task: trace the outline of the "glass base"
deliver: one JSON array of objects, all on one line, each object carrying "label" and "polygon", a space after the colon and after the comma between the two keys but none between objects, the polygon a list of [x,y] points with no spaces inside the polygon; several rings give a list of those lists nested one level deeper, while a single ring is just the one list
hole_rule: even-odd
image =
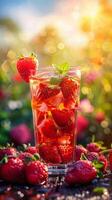
[{"label": "glass base", "polygon": [[67,164],[61,164],[59,165],[48,165],[48,174],[52,176],[58,176],[56,175],[60,176],[64,176],[66,174],[67,170]]}]

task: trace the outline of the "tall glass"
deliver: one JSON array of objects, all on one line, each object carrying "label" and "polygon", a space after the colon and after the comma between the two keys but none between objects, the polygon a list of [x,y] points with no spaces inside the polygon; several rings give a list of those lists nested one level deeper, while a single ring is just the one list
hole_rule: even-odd
[{"label": "tall glass", "polygon": [[52,67],[48,67],[50,68],[45,68],[30,77],[30,85],[32,100],[31,100],[33,116],[34,131],[35,137],[35,141],[36,145],[39,150],[39,153],[44,162],[48,164],[49,174],[65,174],[67,167],[67,165],[74,161],[75,155],[76,133],[76,117],[79,104],[80,79],[80,69],[76,67],[71,67],[71,68],[66,75],[60,75],[56,74]]}]

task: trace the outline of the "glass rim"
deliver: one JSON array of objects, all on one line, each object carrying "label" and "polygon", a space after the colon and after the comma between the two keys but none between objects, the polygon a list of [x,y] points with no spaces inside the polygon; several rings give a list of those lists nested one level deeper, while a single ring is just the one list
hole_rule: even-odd
[{"label": "glass rim", "polygon": [[[56,74],[54,69],[53,66],[47,66],[45,67],[41,67],[35,70],[31,70],[31,73],[30,78],[34,77],[34,78],[46,75],[46,76],[50,77],[48,76],[57,76],[57,74]],[[76,76],[75,75],[80,78],[81,78],[81,71],[80,66],[70,66],[70,68],[67,74],[72,76]]]}]

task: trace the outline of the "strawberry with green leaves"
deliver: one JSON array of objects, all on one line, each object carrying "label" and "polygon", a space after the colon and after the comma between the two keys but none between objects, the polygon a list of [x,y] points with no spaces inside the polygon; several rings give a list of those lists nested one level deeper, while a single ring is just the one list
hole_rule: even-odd
[{"label": "strawberry with green leaves", "polygon": [[6,147],[1,147],[0,150],[0,160],[5,156],[7,155],[8,156],[16,157],[17,153],[17,151],[14,147],[8,146]]},{"label": "strawberry with green leaves", "polygon": [[16,157],[17,158],[9,157],[5,157],[4,161],[1,165],[1,172],[3,180],[13,183],[23,183],[25,182],[24,169],[24,164],[22,160],[20,158]]},{"label": "strawberry with green leaves", "polygon": [[38,160],[36,161],[32,161],[25,165],[25,175],[27,182],[28,183],[33,185],[42,184],[46,181],[47,181],[48,177],[48,169],[46,165]]},{"label": "strawberry with green leaves", "polygon": [[29,82],[29,77],[34,74],[35,74],[36,71],[38,66],[38,62],[35,56],[34,55],[33,53],[32,55],[28,57],[24,57],[22,56],[17,62],[17,69],[20,75],[25,82]]}]

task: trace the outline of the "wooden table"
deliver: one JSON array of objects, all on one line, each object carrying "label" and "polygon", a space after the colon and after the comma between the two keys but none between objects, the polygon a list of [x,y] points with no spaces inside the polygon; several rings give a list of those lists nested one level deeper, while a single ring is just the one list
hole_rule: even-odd
[{"label": "wooden table", "polygon": [[[110,175],[105,175],[105,177],[101,179],[95,179],[91,184],[80,186],[68,187],[64,182],[64,177],[49,177],[48,183],[42,186],[35,186],[17,185],[13,185],[7,184],[2,181],[0,181],[0,200],[28,200],[45,200],[43,199],[50,200],[112,200],[112,174],[108,174]],[[103,193],[101,192],[100,194],[99,192],[95,193],[94,190],[97,187],[104,187]]]}]

